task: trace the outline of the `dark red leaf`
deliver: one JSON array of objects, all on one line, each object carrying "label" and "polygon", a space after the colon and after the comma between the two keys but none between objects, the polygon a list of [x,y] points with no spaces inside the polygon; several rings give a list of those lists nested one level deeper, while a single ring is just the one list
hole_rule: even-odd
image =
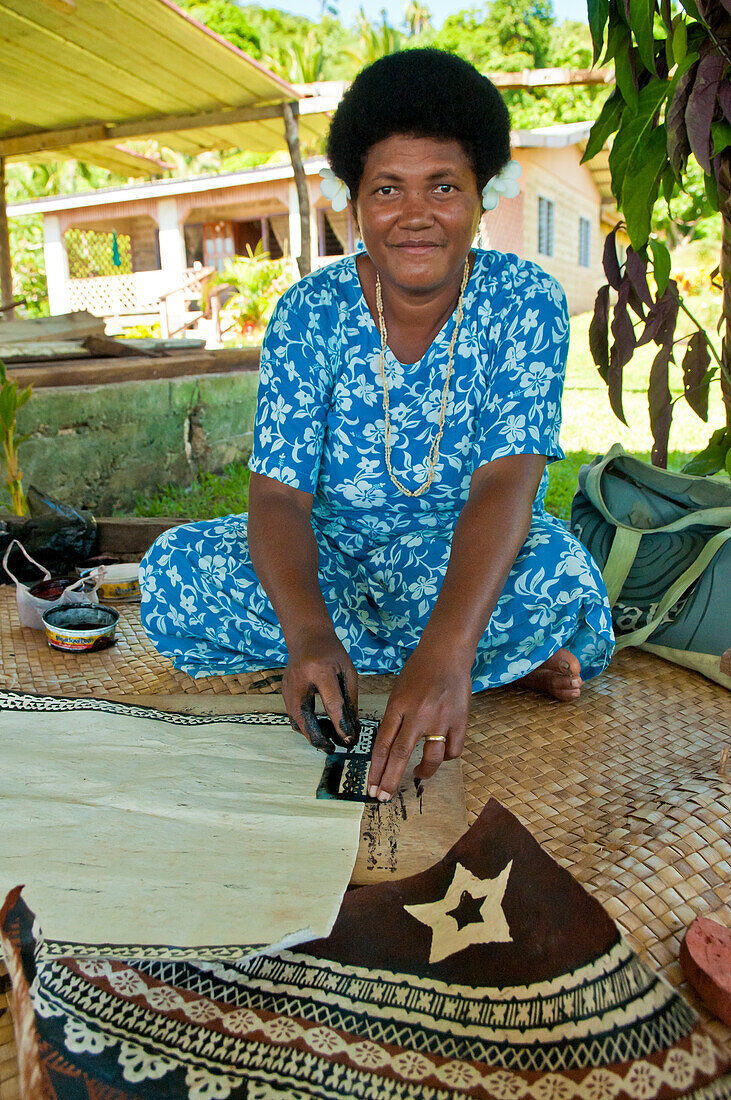
[{"label": "dark red leaf", "polygon": [[710,354],[706,338],[702,332],[696,331],[690,338],[682,364],[684,391],[685,399],[692,409],[702,420],[707,422],[708,418],[709,388],[710,381],[706,376],[710,363]]},{"label": "dark red leaf", "polygon": [[599,288],[596,297],[593,316],[589,328],[589,344],[592,357],[605,384],[608,378],[609,362],[609,332],[608,327],[610,287],[606,284]]},{"label": "dark red leaf", "polygon": [[629,308],[634,312],[638,319],[644,321],[646,318],[646,310],[635,289],[630,285],[627,299]]},{"label": "dark red leaf", "polygon": [[672,355],[672,344],[665,344],[656,355],[650,371],[648,393],[650,425],[654,443],[651,454],[651,461],[653,465],[667,468],[668,440],[672,417],[672,400],[669,385],[669,365]]},{"label": "dark red leaf", "polygon": [[613,289],[618,290],[622,281],[619,262],[616,249],[616,233],[622,223],[618,223],[607,235],[605,239],[603,254],[603,264],[604,270],[608,283]]},{"label": "dark red leaf", "polygon": [[673,344],[679,309],[679,296],[676,281],[671,279],[662,298],[667,300],[667,308],[663,315],[661,324],[658,329],[656,343]]},{"label": "dark red leaf", "polygon": [[610,405],[618,419],[627,424],[623,409],[622,396],[623,372],[625,366],[631,359],[636,346],[636,339],[633,326],[627,308],[627,301],[629,289],[629,281],[625,278],[621,282],[615,307],[611,330],[614,341],[610,350],[610,360],[607,380]]},{"label": "dark red leaf", "polygon": [[[731,122],[731,84],[727,81],[722,81],[718,90],[718,99],[727,121]],[[731,0],[728,1],[731,5]]]},{"label": "dark red leaf", "polygon": [[687,134],[685,116],[686,107],[697,69],[697,63],[693,63],[679,79],[674,93],[667,110],[666,119],[668,142],[668,155],[676,178],[680,179],[681,174],[690,153],[690,146]]},{"label": "dark red leaf", "polygon": [[679,307],[677,291],[677,285],[674,281],[670,280],[664,293],[655,303],[649,311],[644,329],[638,341],[639,347],[653,340],[659,345],[673,342]]},{"label": "dark red leaf", "polygon": [[650,308],[654,302],[647,282],[647,256],[637,252],[631,247],[627,249],[626,266],[626,273],[634,290],[641,301]]},{"label": "dark red leaf", "polygon": [[715,111],[718,89],[727,63],[725,58],[718,54],[709,52],[702,56],[699,62],[692,90],[688,98],[685,113],[685,121],[689,142],[693,153],[706,174],[711,174],[711,125]]}]

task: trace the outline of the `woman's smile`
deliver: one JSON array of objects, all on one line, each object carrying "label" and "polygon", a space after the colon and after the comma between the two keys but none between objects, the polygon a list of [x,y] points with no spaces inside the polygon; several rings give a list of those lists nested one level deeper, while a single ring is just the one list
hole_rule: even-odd
[{"label": "woman's smile", "polygon": [[458,289],[464,263],[479,225],[481,203],[474,170],[459,141],[401,135],[394,135],[374,145],[367,155],[355,205],[356,215],[366,250],[381,278],[387,294],[389,286],[408,292],[438,291],[452,284]]}]

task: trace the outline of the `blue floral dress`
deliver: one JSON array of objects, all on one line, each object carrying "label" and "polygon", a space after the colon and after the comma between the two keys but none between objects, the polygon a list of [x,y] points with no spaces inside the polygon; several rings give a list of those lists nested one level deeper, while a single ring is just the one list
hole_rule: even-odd
[{"label": "blue floral dress", "polygon": [[[449,560],[452,535],[475,468],[506,455],[536,454],[559,460],[560,407],[569,331],[564,295],[556,281],[534,264],[501,253],[477,250],[464,298],[464,316],[457,342],[444,431],[434,483],[422,497],[410,498],[397,491],[385,466],[383,397],[379,371],[380,335],[362,294],[354,256],[348,256],[300,280],[279,301],[264,338],[251,470],[313,494],[312,524],[319,548],[319,583],[336,632],[360,673],[397,672],[416,646],[436,600]],[[246,514],[177,527],[160,536],[142,562],[142,621],[154,645],[193,677],[285,666],[288,652],[274,611],[254,572],[248,550]],[[532,525],[480,643],[472,672],[474,690],[507,683],[527,674],[564,645],[578,655],[584,679],[598,674],[610,660],[614,636],[603,581],[590,555],[544,507],[545,475],[534,502]],[[428,474],[427,458],[438,420],[449,343],[455,321],[451,317],[418,364],[403,365],[387,350],[385,364],[390,392],[394,474],[407,486],[416,490]]]}]

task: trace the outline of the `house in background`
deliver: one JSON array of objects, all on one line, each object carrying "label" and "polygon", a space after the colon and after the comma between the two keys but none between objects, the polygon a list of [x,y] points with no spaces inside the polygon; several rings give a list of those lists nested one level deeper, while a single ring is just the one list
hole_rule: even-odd
[{"label": "house in background", "polygon": [[[109,333],[163,316],[163,329],[170,334],[195,327],[212,339],[212,330],[190,305],[200,294],[202,276],[223,269],[227,259],[260,246],[274,258],[298,256],[301,244],[299,210],[291,165],[285,163],[232,173],[188,179],[166,179],[81,194],[28,201],[8,207],[9,217],[41,213],[51,314],[84,309],[106,319]],[[589,310],[602,279],[601,258],[604,235],[619,220],[609,189],[609,173],[605,153],[586,165],[579,164],[592,123],[580,123],[513,132],[513,156],[521,163],[520,194],[514,199],[502,199],[496,210],[483,215],[479,243],[537,261],[565,286],[571,314]],[[312,268],[354,251],[358,233],[348,210],[336,214],[320,192],[318,172],[326,160],[318,157],[305,162],[311,205]]]}]

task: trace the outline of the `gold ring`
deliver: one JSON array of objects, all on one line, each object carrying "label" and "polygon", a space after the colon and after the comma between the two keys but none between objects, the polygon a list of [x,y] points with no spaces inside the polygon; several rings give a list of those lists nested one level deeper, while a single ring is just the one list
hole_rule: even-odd
[{"label": "gold ring", "polygon": [[447,738],[443,735],[431,735],[423,737],[425,742],[441,742],[446,743]]}]

